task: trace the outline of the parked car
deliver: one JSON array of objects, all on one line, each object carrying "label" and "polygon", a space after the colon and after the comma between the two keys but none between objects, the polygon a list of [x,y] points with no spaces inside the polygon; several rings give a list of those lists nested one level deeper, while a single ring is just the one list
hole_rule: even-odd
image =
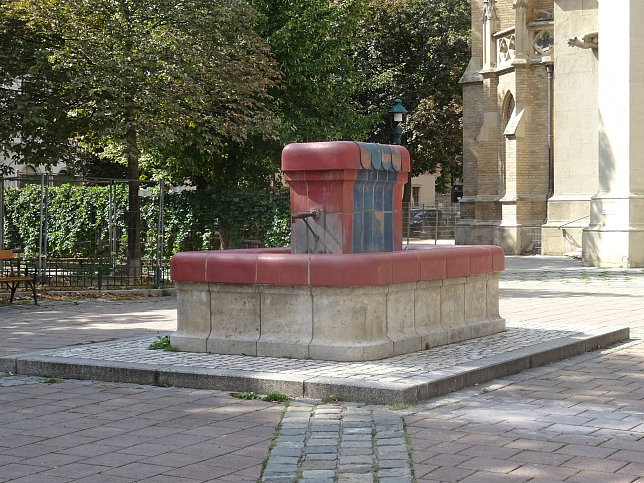
[{"label": "parked car", "polygon": [[428,207],[412,215],[409,222],[411,232],[418,232],[423,231],[424,228],[429,228],[435,226],[438,218],[438,223],[445,223],[442,221],[446,219],[445,212],[435,207]]}]

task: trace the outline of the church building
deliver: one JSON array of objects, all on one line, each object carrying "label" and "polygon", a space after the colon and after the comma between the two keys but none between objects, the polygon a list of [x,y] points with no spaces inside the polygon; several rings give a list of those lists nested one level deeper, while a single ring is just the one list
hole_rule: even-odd
[{"label": "church building", "polygon": [[494,244],[502,246],[507,254],[540,253],[547,255],[579,254],[587,266],[644,267],[644,57],[639,52],[644,40],[644,1],[635,0],[472,0],[472,58],[462,79],[464,110],[463,197],[461,201],[461,219],[456,228],[456,244]]}]

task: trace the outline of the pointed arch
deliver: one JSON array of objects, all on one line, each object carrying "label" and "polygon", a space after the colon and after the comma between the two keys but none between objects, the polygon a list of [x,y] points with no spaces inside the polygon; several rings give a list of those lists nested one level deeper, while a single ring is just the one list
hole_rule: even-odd
[{"label": "pointed arch", "polygon": [[513,115],[516,106],[515,99],[511,91],[509,89],[503,99],[501,106],[501,117],[500,115],[501,124],[499,144],[499,163],[498,167],[499,185],[499,195],[503,196],[506,192],[506,138],[504,132],[509,122]]}]

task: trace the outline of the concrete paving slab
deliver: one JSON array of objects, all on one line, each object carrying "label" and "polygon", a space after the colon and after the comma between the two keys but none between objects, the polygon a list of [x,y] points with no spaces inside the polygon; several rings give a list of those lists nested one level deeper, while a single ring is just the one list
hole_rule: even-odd
[{"label": "concrete paving slab", "polygon": [[199,353],[173,352],[147,349],[156,338],[145,337],[53,349],[24,354],[0,357],[0,371],[24,375],[132,383],[265,394],[277,392],[291,396],[319,399],[332,394],[341,400],[374,404],[413,403],[577,355],[628,339],[629,328],[588,326],[567,330],[559,325],[543,325],[536,329],[527,324],[508,322],[506,331],[502,333],[413,353],[370,362],[338,362]]}]

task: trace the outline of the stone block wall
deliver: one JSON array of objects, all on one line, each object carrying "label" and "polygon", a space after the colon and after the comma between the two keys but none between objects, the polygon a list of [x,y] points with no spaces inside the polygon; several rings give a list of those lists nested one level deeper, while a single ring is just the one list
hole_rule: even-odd
[{"label": "stone block wall", "polygon": [[178,332],[171,337],[172,344],[183,351],[348,361],[374,360],[503,331],[505,326],[498,309],[498,281],[505,264],[502,250],[497,247],[436,247],[427,249],[368,254],[292,254],[287,251],[241,250],[179,253],[171,260],[172,276],[177,288],[178,304]]}]

